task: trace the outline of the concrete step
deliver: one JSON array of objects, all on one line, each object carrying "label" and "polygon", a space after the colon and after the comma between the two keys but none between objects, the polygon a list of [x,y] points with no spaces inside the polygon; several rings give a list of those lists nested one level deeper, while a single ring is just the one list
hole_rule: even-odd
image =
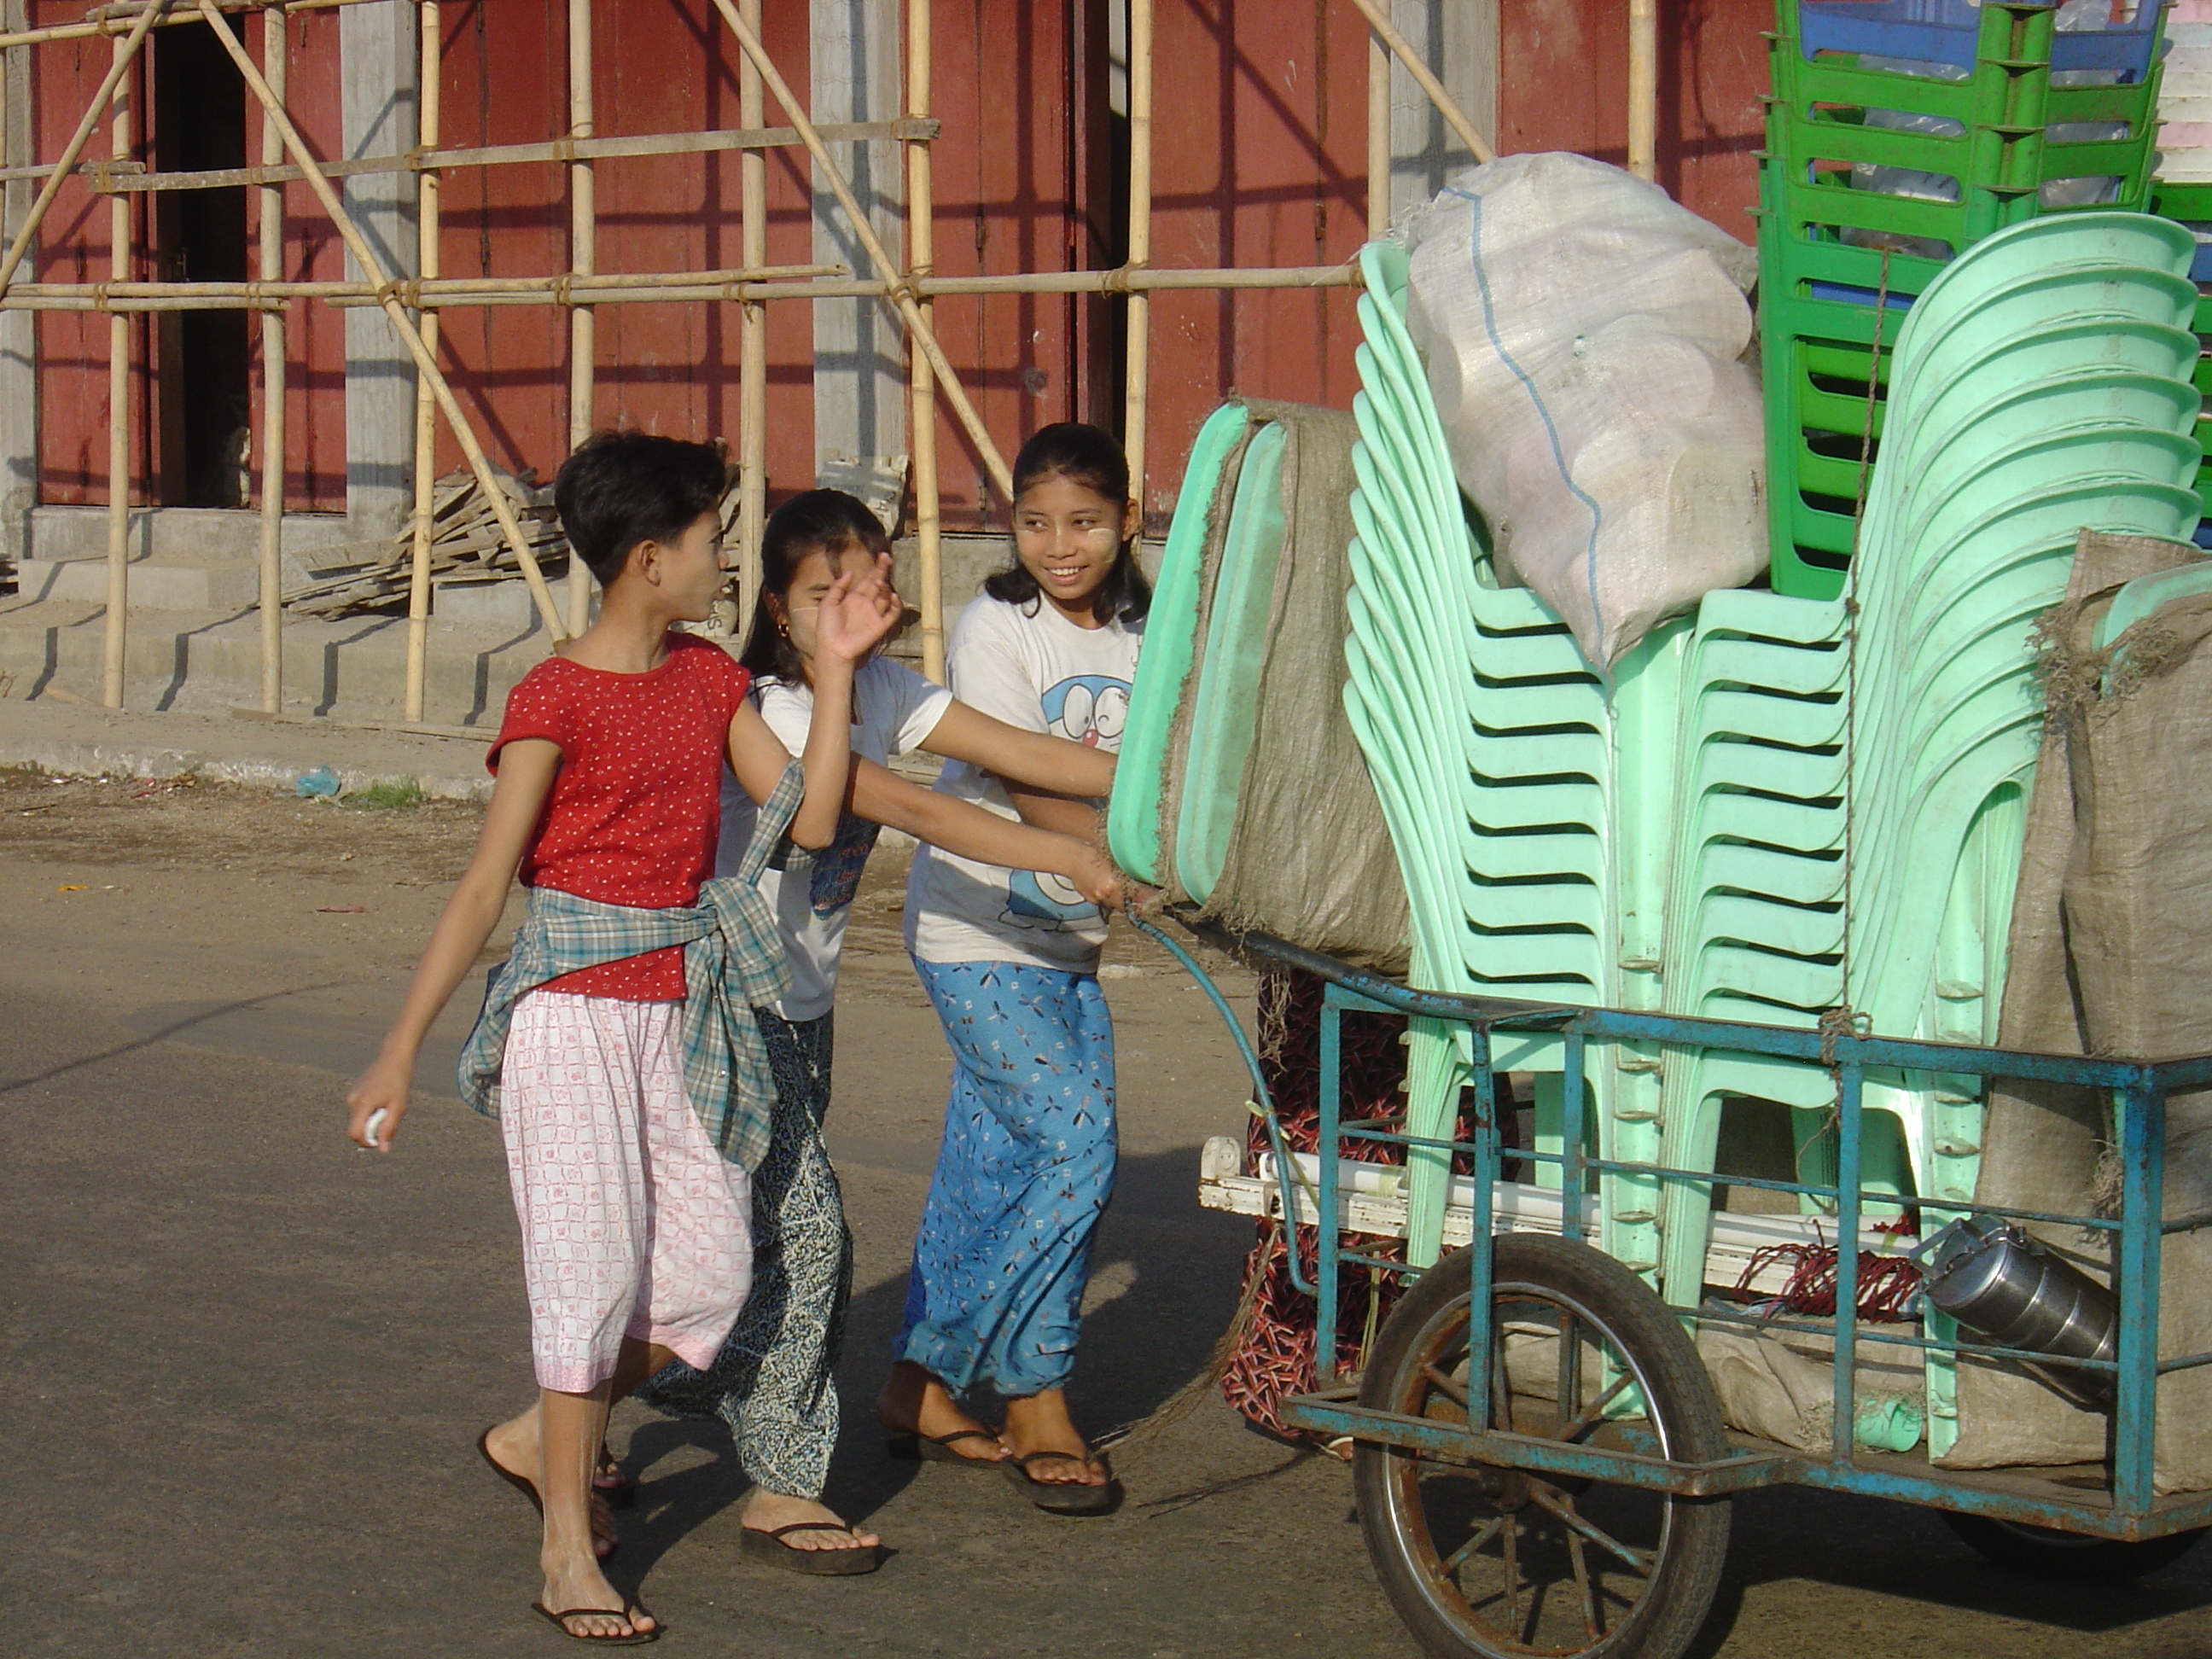
[{"label": "concrete step", "polygon": [[[129,606],[133,612],[147,610],[167,611],[234,611],[251,605],[258,599],[258,562],[217,562],[160,556],[131,560],[127,565]],[[24,559],[17,566],[18,598],[27,599],[106,603],[108,564],[104,556],[94,557]]]},{"label": "concrete step", "polygon": [[[251,610],[132,611],[125,654],[126,708],[220,714],[258,705],[261,667],[259,617]],[[285,712],[357,720],[395,721],[404,716],[406,625],[404,618],[365,617],[329,622],[287,617],[283,631],[283,702]],[[99,702],[101,688],[106,611],[98,603],[21,596],[0,601],[0,696]],[[426,665],[424,721],[436,726],[496,726],[507,690],[548,652],[550,639],[539,629],[456,625],[449,621],[430,627]]]}]

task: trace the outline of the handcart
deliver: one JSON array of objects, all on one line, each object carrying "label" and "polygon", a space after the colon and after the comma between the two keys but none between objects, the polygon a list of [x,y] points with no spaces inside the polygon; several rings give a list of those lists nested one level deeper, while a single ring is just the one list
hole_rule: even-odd
[{"label": "handcart", "polygon": [[[1303,1162],[1285,1150],[1257,1065],[1232,1017],[1272,1137],[1261,1163],[1273,1212],[1290,1220],[1347,1214],[1341,1152],[1357,1139],[1471,1158],[1469,1242],[1419,1272],[1324,1224],[1312,1273],[1288,1253],[1297,1287],[1317,1299],[1317,1388],[1283,1405],[1292,1426],[1352,1441],[1357,1509],[1373,1567],[1407,1627],[1431,1655],[1675,1659],[1707,1620],[1728,1547],[1732,1495],[1791,1482],[1930,1506],[1993,1560],[2051,1576],[2122,1578],[2170,1563],[2212,1524],[2212,1493],[2154,1492],[2155,1395],[2161,1376],[2212,1363],[2212,1354],[2158,1358],[2161,1240],[2212,1218],[2161,1216],[2167,1095],[2212,1085],[2212,1056],[2153,1061],[2063,1057],[1619,1011],[1424,994],[1266,936],[1222,933],[1194,921],[1195,931],[1253,959],[1323,979],[1318,1155]],[[2055,1356],[1861,1318],[1857,1251],[1836,1251],[1836,1317],[1792,1325],[1832,1340],[1832,1446],[1822,1455],[1729,1430],[1693,1334],[1715,1323],[1756,1330],[1769,1316],[1710,1301],[1670,1307],[1637,1270],[1601,1250],[1586,1202],[1607,1176],[1762,1188],[1820,1199],[1841,1240],[1859,1238],[1863,1213],[1897,1195],[1862,1190],[1862,1088],[1870,1070],[1887,1068],[2078,1085],[2112,1092],[2122,1176],[2118,1218],[2002,1209],[2006,1221],[2063,1224],[2112,1237],[2119,1326],[2111,1358],[2064,1362],[2111,1399],[2108,1454],[2101,1463],[1977,1470],[1936,1468],[1923,1456],[1868,1449],[1857,1438],[1856,1363],[1878,1346],[2051,1364]],[[1587,1152],[1585,1064],[1628,1044],[1786,1057],[1825,1065],[1836,1079],[1836,1181],[1832,1186],[1603,1158]],[[1341,1017],[1357,1011],[1453,1022],[1473,1046],[1471,1139],[1441,1143],[1340,1118],[1339,1065]],[[1551,1032],[1565,1043],[1563,1129],[1556,1152],[1505,1147],[1490,1059],[1498,1044],[1528,1032]],[[1413,1279],[1378,1332],[1358,1376],[1336,1372],[1338,1285],[1347,1272]],[[1501,1180],[1505,1158],[1557,1169],[1552,1209],[1524,1202],[1533,1186]],[[1149,927],[1210,990],[1203,971],[1174,943]]]}]

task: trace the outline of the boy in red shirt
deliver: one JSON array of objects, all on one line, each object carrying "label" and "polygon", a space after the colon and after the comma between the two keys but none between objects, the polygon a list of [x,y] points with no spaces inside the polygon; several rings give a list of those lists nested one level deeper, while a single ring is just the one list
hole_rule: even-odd
[{"label": "boy in red shirt", "polygon": [[[563,464],[555,493],[568,538],[605,588],[598,621],[514,688],[489,761],[497,779],[475,855],[441,917],[380,1054],[348,1094],[351,1139],[390,1152],[422,1037],[490,937],[518,870],[531,901],[507,962],[494,974],[461,1073],[463,1097],[501,1121],[523,1240],[538,1403],[482,1437],[479,1452],[542,1506],[544,1593],[534,1607],[574,1638],[628,1644],[657,1638],[659,1623],[612,1590],[595,1557],[589,1483],[611,1402],[675,1357],[703,1369],[732,1326],[750,1285],[749,1176],[766,1147],[773,1085],[751,1008],[773,1003],[788,981],[773,921],[753,882],[781,835],[814,848],[833,842],[848,777],[852,674],[899,617],[884,559],[838,584],[822,604],[814,718],[797,763],[746,697],[748,674],[718,647],[670,628],[703,618],[725,583],[718,513],[727,468],[714,447],[636,432],[594,436]],[[739,876],[713,879],[723,755],[761,809],[752,850]]]}]

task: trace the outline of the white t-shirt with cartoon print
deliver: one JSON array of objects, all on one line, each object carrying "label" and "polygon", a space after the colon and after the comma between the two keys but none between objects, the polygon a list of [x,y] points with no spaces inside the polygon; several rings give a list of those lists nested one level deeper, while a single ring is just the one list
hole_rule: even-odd
[{"label": "white t-shirt with cartoon print", "polygon": [[[1009,725],[1119,752],[1143,625],[1115,621],[1097,629],[1079,628],[1041,599],[1018,605],[983,596],[968,605],[953,629],[947,659],[952,693],[962,702]],[[928,963],[1006,962],[1079,973],[1094,971],[1107,934],[1106,918],[1061,877],[975,863],[924,845],[916,849],[908,889],[905,922],[907,948]],[[935,787],[1009,819],[1018,817],[1003,785],[995,777],[963,763],[949,763]]]},{"label": "white t-shirt with cartoon print", "polygon": [[[817,1018],[831,1012],[849,908],[880,829],[875,823],[846,813],[830,847],[799,855],[788,841],[761,878],[761,890],[775,915],[792,972],[792,988],[773,1011],[793,1023]],[[880,764],[923,744],[953,701],[951,693],[902,665],[878,657],[864,665],[854,676],[854,696],[859,720],[852,730],[854,755]],[[765,722],[795,757],[804,751],[814,705],[811,687],[769,677],[756,683],[753,695]],[[734,874],[753,830],[757,810],[750,794],[725,769],[716,874]]]}]

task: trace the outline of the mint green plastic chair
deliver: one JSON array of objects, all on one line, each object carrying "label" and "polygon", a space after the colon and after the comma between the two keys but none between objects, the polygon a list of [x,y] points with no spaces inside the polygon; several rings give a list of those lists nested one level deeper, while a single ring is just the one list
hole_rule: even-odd
[{"label": "mint green plastic chair", "polygon": [[1159,823],[1170,732],[1194,660],[1207,513],[1224,466],[1244,440],[1249,419],[1242,404],[1230,403],[1217,410],[1202,426],[1192,447],[1163,556],[1145,643],[1132,685],[1131,700],[1107,817],[1109,848],[1117,866],[1140,881],[1155,885],[1161,884]]},{"label": "mint green plastic chair", "polygon": [[1202,903],[1210,898],[1221,873],[1236,821],[1236,808],[1245,763],[1256,732],[1255,699],[1267,641],[1267,626],[1286,536],[1281,468],[1287,440],[1283,427],[1269,422],[1253,433],[1243,452],[1211,600],[1205,644],[1189,704],[1189,729],[1174,846],[1177,879],[1182,890]]}]

